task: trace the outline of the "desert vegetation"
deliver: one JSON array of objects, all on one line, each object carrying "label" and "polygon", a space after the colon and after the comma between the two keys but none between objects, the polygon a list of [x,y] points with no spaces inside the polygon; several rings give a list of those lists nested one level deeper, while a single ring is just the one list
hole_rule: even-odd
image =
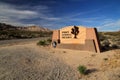
[{"label": "desert vegetation", "polygon": [[79,73],[85,75],[87,70],[87,68],[83,65],[79,65],[78,68]]},{"label": "desert vegetation", "polygon": [[107,74],[107,80],[119,80],[120,78],[120,50],[118,49],[113,51],[116,53],[112,56],[110,57],[109,57],[104,60],[103,61],[101,64],[100,68],[102,68],[100,70],[105,73],[106,76]]},{"label": "desert vegetation", "polygon": [[[26,44],[20,44],[9,46],[0,47],[0,80],[119,80],[120,76],[120,55],[120,49],[103,52],[102,54],[97,54],[92,52],[80,51],[73,50],[59,49],[52,49],[49,47],[44,47],[38,46],[36,45],[37,41]],[[47,42],[51,41],[51,39],[43,39]]]},{"label": "desert vegetation", "polygon": [[102,48],[104,50],[116,49],[120,48],[120,31],[115,31],[117,32],[99,32],[99,37]]},{"label": "desert vegetation", "polygon": [[19,31],[0,31],[0,40],[13,39],[19,39],[32,38],[44,37],[48,37],[52,35],[52,32],[41,32],[33,31],[35,32],[27,31],[21,31],[17,30]]},{"label": "desert vegetation", "polygon": [[44,40],[39,40],[41,41],[37,42],[37,45],[42,45],[43,46],[47,45],[47,42]]},{"label": "desert vegetation", "polygon": [[45,46],[50,45],[52,41],[51,38],[49,38],[45,40],[39,40],[37,43],[37,45],[41,46]]},{"label": "desert vegetation", "polygon": [[[104,70],[108,69],[106,70],[111,69],[115,69],[120,67],[120,50],[118,49],[119,50],[114,50],[115,53],[112,57],[108,58],[104,58],[105,62],[104,60],[103,63],[101,65],[103,70]],[[108,68],[108,66],[109,66],[109,67]]]},{"label": "desert vegetation", "polygon": [[[44,27],[33,27],[35,26],[31,27],[21,27],[9,25],[1,23],[0,24],[0,40],[16,39],[22,39],[31,38],[46,37],[50,37],[52,35],[52,31],[51,31],[48,29],[42,28]],[[40,30],[38,32],[37,28]],[[34,31],[31,30],[33,29]],[[35,28],[35,31],[34,29]]]}]

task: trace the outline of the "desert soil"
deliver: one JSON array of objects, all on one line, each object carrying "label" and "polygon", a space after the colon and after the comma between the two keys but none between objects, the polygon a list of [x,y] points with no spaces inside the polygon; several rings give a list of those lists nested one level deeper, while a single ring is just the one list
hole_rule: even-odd
[{"label": "desert soil", "polygon": [[[52,48],[49,46],[45,47],[39,46],[36,45],[36,41],[34,41],[24,44],[16,44],[0,46],[0,80],[120,80],[120,50],[113,50],[100,53],[96,53],[92,52],[84,51],[73,50]],[[87,67],[88,72],[89,73],[85,75],[81,75],[78,71],[77,68],[79,65],[83,65]]]}]

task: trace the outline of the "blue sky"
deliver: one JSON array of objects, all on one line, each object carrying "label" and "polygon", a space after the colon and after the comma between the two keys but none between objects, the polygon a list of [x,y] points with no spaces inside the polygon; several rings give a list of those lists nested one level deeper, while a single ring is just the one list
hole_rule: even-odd
[{"label": "blue sky", "polygon": [[57,29],[61,28],[65,26],[74,25],[78,26],[80,25],[88,27],[95,27],[100,31],[111,31],[120,30],[120,0],[0,0],[0,22],[8,23],[14,25],[22,26],[37,25],[45,27],[52,29]]}]

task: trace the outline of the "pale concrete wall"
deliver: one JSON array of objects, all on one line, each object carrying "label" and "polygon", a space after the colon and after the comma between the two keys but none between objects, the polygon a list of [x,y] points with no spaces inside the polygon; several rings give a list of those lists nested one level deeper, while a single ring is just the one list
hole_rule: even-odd
[{"label": "pale concrete wall", "polygon": [[54,30],[53,33],[52,37],[52,41],[58,41],[56,40],[60,39],[60,30]]},{"label": "pale concrete wall", "polygon": [[95,47],[94,40],[85,40],[85,44],[58,44],[57,47],[58,48],[70,49],[79,50],[83,50],[88,51],[97,52]]},{"label": "pale concrete wall", "polygon": [[98,37],[97,32],[95,28],[87,28],[86,35],[86,39],[89,39],[87,40],[92,39],[93,39],[95,43],[95,45],[97,52],[100,52],[100,43]]}]

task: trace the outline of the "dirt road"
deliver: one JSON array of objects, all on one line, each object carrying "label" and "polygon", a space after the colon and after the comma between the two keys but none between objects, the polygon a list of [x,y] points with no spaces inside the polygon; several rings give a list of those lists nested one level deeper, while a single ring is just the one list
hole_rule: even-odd
[{"label": "dirt road", "polygon": [[48,39],[50,37],[39,37],[41,38],[37,38],[25,39],[19,39],[7,40],[0,40],[0,46],[7,46],[17,44],[24,44],[34,42],[36,42],[40,40]]}]

